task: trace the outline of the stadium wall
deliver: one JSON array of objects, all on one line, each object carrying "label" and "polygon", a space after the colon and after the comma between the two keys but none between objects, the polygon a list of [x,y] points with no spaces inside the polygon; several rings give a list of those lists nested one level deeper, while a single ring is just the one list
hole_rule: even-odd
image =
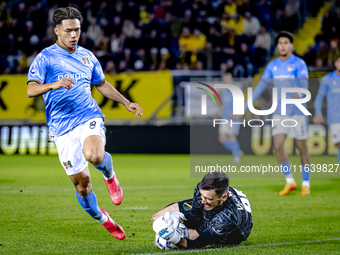
[{"label": "stadium wall", "polygon": [[[229,153],[218,141],[218,128],[212,129],[211,126],[203,125],[191,127],[187,125],[143,126],[111,126],[106,126],[106,135],[107,139],[106,150],[111,153],[169,153],[173,154],[177,153],[210,154],[224,154]],[[0,153],[10,155],[15,154],[48,155],[55,155],[57,152],[53,142],[49,139],[47,126],[0,126]],[[239,139],[241,148],[245,154],[266,155],[272,155],[272,145],[271,128],[268,124],[261,128],[251,128],[248,126],[240,129]],[[311,155],[337,155],[337,147],[332,143],[330,134],[326,125],[309,125],[309,137],[307,141],[309,151]],[[285,150],[289,155],[299,153],[296,149],[292,138],[287,138],[285,145]]]}]

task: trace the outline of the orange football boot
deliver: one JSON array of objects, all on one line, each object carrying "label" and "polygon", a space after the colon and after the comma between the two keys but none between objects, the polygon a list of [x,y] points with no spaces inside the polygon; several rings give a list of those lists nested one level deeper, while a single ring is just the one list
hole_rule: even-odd
[{"label": "orange football boot", "polygon": [[295,182],[294,183],[290,183],[288,181],[282,191],[279,192],[280,197],[281,196],[288,195],[290,191],[295,190],[296,190],[297,186]]},{"label": "orange football boot", "polygon": [[310,187],[306,186],[302,186],[301,191],[301,195],[303,196],[311,194],[310,193]]}]

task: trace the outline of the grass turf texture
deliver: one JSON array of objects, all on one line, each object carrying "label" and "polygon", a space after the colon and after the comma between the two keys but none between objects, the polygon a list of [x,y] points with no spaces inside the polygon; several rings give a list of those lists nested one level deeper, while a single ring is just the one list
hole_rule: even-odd
[{"label": "grass turf texture", "polygon": [[[150,221],[151,216],[169,203],[192,197],[193,188],[201,179],[192,179],[189,172],[190,160],[188,155],[113,155],[115,169],[119,180],[124,190],[124,201],[119,207],[112,204],[100,172],[91,166],[90,169],[93,187],[100,207],[106,209],[114,220],[123,227],[126,233],[126,239],[122,241],[117,240],[110,235],[107,230],[89,216],[77,202],[73,186],[60,164],[56,156],[8,156],[0,155],[0,254],[121,254],[170,253],[153,246],[154,234]],[[301,180],[298,180],[298,190],[282,198],[277,194],[283,187],[285,179],[254,179],[236,178],[231,180],[231,186],[245,192],[250,201],[254,224],[250,237],[239,246],[211,250],[197,251],[193,254],[340,254],[340,189],[340,179],[312,179],[311,196],[300,196]],[[275,164],[275,158],[271,156],[262,157],[252,156],[244,156],[242,165],[260,164],[265,162]],[[312,157],[313,163],[337,163],[336,157]],[[297,157],[290,157],[291,161],[299,162]],[[180,253],[190,253],[181,249]]]}]

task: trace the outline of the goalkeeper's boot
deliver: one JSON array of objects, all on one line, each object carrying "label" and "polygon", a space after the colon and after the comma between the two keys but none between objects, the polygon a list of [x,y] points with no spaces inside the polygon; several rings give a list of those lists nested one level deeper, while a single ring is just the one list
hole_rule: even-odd
[{"label": "goalkeeper's boot", "polygon": [[281,196],[288,195],[290,191],[296,190],[297,186],[295,182],[294,183],[290,183],[288,181],[282,191],[279,192],[280,197]]},{"label": "goalkeeper's boot", "polygon": [[112,201],[115,205],[120,205],[123,199],[123,191],[115,174],[112,178],[108,179],[104,176],[104,181],[108,189],[110,197]]},{"label": "goalkeeper's boot", "polygon": [[121,227],[111,219],[111,218],[105,209],[101,209],[102,212],[107,216],[108,220],[104,223],[102,225],[108,230],[111,235],[119,240],[123,240],[125,237],[125,233],[122,227]]},{"label": "goalkeeper's boot", "polygon": [[306,196],[304,195],[309,195],[310,193],[310,187],[309,187],[305,185],[303,187],[302,185],[301,191],[301,195]]}]

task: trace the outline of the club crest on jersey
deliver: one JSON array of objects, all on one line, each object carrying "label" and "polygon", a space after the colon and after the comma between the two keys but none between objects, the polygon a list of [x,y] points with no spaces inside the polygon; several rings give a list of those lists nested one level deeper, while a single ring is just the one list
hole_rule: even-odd
[{"label": "club crest on jersey", "polygon": [[35,74],[37,70],[37,65],[33,65],[31,71],[29,71],[33,74]]},{"label": "club crest on jersey", "polygon": [[294,65],[287,65],[287,71],[293,71],[294,69]]},{"label": "club crest on jersey", "polygon": [[183,205],[184,210],[187,211],[191,210],[192,208],[192,207],[189,203],[185,202]]},{"label": "club crest on jersey", "polygon": [[70,168],[73,168],[73,165],[72,165],[70,160],[66,162],[63,162],[63,164],[66,170]]},{"label": "club crest on jersey", "polygon": [[90,65],[90,62],[88,57],[81,57],[82,63],[85,65]]},{"label": "club crest on jersey", "polygon": [[91,123],[90,121],[90,127],[89,125],[90,129],[94,129],[96,126],[96,121],[92,121]]}]

